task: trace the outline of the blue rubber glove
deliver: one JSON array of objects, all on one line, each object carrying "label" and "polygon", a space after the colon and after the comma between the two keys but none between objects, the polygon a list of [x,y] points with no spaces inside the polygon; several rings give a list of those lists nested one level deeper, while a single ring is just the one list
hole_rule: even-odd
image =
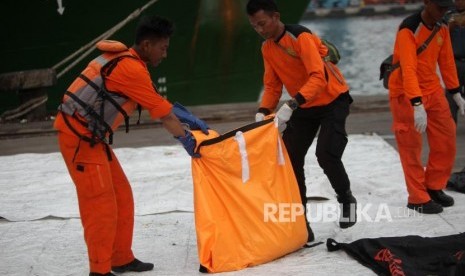
[{"label": "blue rubber glove", "polygon": [[188,125],[191,130],[201,130],[204,134],[208,134],[209,132],[208,131],[209,127],[208,126],[204,121],[200,119],[195,116],[182,105],[177,102],[175,103],[174,103],[172,111],[181,122]]},{"label": "blue rubber glove", "polygon": [[175,137],[183,146],[189,155],[194,158],[199,158],[200,156],[200,154],[199,153],[195,153],[196,141],[191,132],[187,131],[185,131],[185,136],[177,137]]}]

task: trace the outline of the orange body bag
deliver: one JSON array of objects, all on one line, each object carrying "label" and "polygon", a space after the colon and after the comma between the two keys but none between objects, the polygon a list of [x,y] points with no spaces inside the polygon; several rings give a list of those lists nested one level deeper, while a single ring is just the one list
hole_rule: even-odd
[{"label": "orange body bag", "polygon": [[198,143],[197,152],[201,153],[201,158],[194,158],[192,162],[192,173],[194,185],[194,204],[198,251],[201,269],[210,272],[220,272],[237,270],[268,262],[299,249],[306,243],[307,235],[303,208],[301,202],[298,187],[288,155],[275,123],[271,119],[245,126],[220,136],[212,130],[208,136],[199,131],[193,133]]}]

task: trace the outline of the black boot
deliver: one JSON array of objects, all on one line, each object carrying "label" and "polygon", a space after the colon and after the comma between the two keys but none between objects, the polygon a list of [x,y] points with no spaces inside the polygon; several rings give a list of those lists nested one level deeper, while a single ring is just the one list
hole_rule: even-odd
[{"label": "black boot", "polygon": [[116,276],[116,275],[110,272],[104,274],[92,272],[91,273],[90,271],[89,276]]},{"label": "black boot", "polygon": [[428,190],[428,194],[430,195],[431,199],[437,203],[438,203],[444,207],[448,207],[454,205],[454,199],[450,196],[446,194],[445,194],[443,190]]},{"label": "black boot", "polygon": [[119,266],[114,266],[112,267],[112,271],[119,273],[131,271],[138,272],[148,271],[153,269],[154,267],[155,266],[151,263],[144,263],[138,260],[139,259],[134,259],[133,261],[125,265]]},{"label": "black boot", "polygon": [[337,199],[341,206],[341,214],[339,222],[340,227],[343,228],[347,228],[352,226],[356,224],[357,218],[357,202],[351,191],[350,190],[342,194],[337,196]]},{"label": "black boot", "polygon": [[439,204],[432,200],[422,204],[415,204],[409,203],[408,202],[407,207],[416,211],[423,214],[437,214],[442,212],[443,210],[442,206]]}]

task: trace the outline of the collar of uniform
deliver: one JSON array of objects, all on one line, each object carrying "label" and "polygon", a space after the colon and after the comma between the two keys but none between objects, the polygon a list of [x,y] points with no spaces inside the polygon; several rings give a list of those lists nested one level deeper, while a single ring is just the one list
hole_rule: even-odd
[{"label": "collar of uniform", "polygon": [[283,30],[283,31],[279,37],[275,40],[275,41],[277,44],[280,40],[285,34],[287,30],[287,28],[285,24]]},{"label": "collar of uniform", "polygon": [[129,52],[134,56],[139,59],[141,59],[137,52],[136,53],[135,49],[131,48],[129,48]]},{"label": "collar of uniform", "polygon": [[426,23],[421,16],[420,14],[420,17],[422,25],[424,25],[428,30],[432,30],[434,26],[434,24],[431,26],[427,24]]},{"label": "collar of uniform", "polygon": [[135,50],[136,49],[130,48],[129,47],[129,52],[146,67],[147,66],[146,64],[141,58]]}]

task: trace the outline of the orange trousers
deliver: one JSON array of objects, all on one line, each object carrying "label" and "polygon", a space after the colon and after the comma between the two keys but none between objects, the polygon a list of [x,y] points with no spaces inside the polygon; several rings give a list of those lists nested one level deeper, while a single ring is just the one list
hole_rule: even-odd
[{"label": "orange trousers", "polygon": [[84,236],[87,247],[90,267],[90,272],[105,273],[110,272],[112,266],[119,266],[131,262],[134,258],[132,250],[132,242],[134,219],[134,206],[132,190],[119,162],[109,146],[108,151],[112,157],[112,161],[108,160],[107,151],[104,144],[98,144],[91,148],[89,142],[81,141],[78,137],[59,132],[58,137],[61,152],[77,191],[81,220],[84,230]]},{"label": "orange trousers", "polygon": [[421,158],[423,136],[417,132],[414,127],[414,116],[413,108],[409,100],[403,95],[396,97],[390,98],[390,106],[393,117],[393,130],[395,134],[402,166],[409,196],[408,203],[419,204],[424,203],[430,200],[427,189],[436,190],[444,189],[450,176],[453,166],[456,153],[456,127],[451,115],[447,100],[442,91],[421,97],[427,114],[427,126],[426,131],[429,148],[429,154],[426,168],[424,168]]}]

